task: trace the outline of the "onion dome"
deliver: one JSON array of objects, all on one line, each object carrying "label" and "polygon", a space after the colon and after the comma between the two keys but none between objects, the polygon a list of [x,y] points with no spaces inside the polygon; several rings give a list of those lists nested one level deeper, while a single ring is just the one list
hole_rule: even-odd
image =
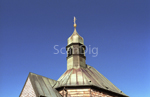
[{"label": "onion dome", "polygon": [[76,28],[77,26],[75,20],[76,22],[76,18],[74,16],[74,31],[72,35],[68,38],[68,45],[72,43],[80,43],[84,45],[84,39],[77,33]]}]

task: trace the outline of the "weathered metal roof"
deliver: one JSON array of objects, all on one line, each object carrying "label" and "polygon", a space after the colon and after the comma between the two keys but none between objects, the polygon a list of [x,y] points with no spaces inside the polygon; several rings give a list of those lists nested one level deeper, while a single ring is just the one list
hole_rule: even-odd
[{"label": "weathered metal roof", "polygon": [[72,68],[73,69],[68,70],[58,79],[59,83],[55,86],[56,88],[70,86],[84,86],[88,85],[89,87],[89,85],[98,87],[102,89],[116,93],[121,95],[129,97],[126,95],[113,84],[106,78],[94,68],[88,65],[87,64],[87,68],[80,68],[76,69]]},{"label": "weathered metal roof", "polygon": [[46,77],[41,76],[33,73],[29,73],[27,80],[29,78],[31,82],[32,86],[37,97],[41,96],[42,97],[62,97],[56,89],[56,88],[63,87],[67,87],[74,86],[72,87],[83,86],[81,87],[88,86],[94,86],[104,90],[119,94],[120,95],[122,95],[124,97],[129,97],[125,94],[113,84],[106,78],[94,68],[88,65],[87,64],[87,68],[79,68],[77,69],[73,68],[66,71],[58,80],[58,81],[50,79]]},{"label": "weathered metal roof", "polygon": [[33,88],[37,97],[62,97],[59,93],[54,87],[58,82],[58,81],[47,78],[33,73],[29,73],[28,77],[30,80]]}]

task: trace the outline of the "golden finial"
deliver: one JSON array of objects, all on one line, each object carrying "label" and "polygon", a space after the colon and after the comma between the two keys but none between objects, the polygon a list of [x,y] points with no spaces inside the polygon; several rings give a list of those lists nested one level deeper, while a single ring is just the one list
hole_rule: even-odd
[{"label": "golden finial", "polygon": [[76,20],[77,20],[75,16],[74,17],[74,26],[76,29],[77,24],[76,26]]}]

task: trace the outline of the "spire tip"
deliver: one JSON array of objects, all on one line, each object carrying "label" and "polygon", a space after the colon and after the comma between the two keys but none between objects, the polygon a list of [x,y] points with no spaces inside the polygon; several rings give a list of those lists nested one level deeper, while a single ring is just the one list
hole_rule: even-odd
[{"label": "spire tip", "polygon": [[76,24],[76,20],[77,20],[75,16],[74,17],[74,27],[75,29],[77,25]]}]

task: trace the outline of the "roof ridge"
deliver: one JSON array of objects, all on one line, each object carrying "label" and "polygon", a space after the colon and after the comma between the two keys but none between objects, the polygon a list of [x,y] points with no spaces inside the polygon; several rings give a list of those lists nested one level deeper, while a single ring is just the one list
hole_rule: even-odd
[{"label": "roof ridge", "polygon": [[89,83],[88,77],[84,74],[82,69],[84,68],[81,69],[83,77],[87,80],[85,81],[90,85],[92,84],[90,83],[91,81]]},{"label": "roof ridge", "polygon": [[35,73],[29,72],[29,74],[33,74],[43,77],[56,81],[58,81],[53,79],[40,75]]},{"label": "roof ridge", "polygon": [[[68,80],[70,77],[72,73],[73,69],[72,68],[68,75],[65,75],[64,78],[63,77],[60,81],[60,83],[63,83],[59,86],[65,85],[68,81]],[[64,84],[65,79],[66,81]],[[67,71],[68,71],[68,70],[67,69]],[[68,78],[68,76],[69,76],[69,77]],[[66,80],[66,78],[67,78],[67,79]]]}]

